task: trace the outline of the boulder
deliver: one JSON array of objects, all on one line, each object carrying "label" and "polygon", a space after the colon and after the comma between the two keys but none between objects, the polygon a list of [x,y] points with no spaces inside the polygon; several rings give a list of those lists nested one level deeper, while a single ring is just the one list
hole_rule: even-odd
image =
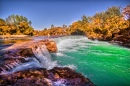
[{"label": "boulder", "polygon": [[112,41],[115,41],[113,42],[123,46],[130,48],[130,27],[120,30],[120,32],[119,33],[114,35],[114,37]]},{"label": "boulder", "polygon": [[0,85],[3,86],[9,86],[7,85],[16,86],[57,86],[61,85],[74,86],[95,86],[89,79],[85,77],[81,74],[76,72],[76,71],[66,67],[54,67],[53,69],[49,70],[43,69],[45,68],[36,69],[32,69],[16,72],[12,74],[0,75]]},{"label": "boulder", "polygon": [[[50,59],[51,55],[50,57],[49,51],[50,52],[56,53],[57,52],[57,48],[56,44],[53,40],[49,41],[50,40],[45,41],[47,40],[41,40],[43,41],[32,42],[34,41],[19,43],[17,43],[13,45],[2,50],[0,50],[0,74],[2,73],[3,75],[3,72],[9,72],[13,69],[19,66],[20,65],[21,65],[28,62],[37,62],[38,60],[39,64],[40,64],[44,63],[40,61],[42,61],[41,59],[45,57],[49,59]],[[40,52],[42,56],[36,56],[40,54],[37,52]],[[38,51],[39,50],[41,51]]]},{"label": "boulder", "polygon": [[[0,50],[0,86],[59,86],[63,85],[72,86],[94,86],[94,85],[89,79],[85,77],[81,74],[76,72],[76,71],[66,67],[55,67],[49,70],[47,70],[45,66],[45,68],[42,66],[49,65],[41,59],[45,60],[50,58],[49,53],[53,53],[57,52],[57,48],[56,43],[52,40],[41,40],[43,41],[38,41],[36,42],[32,41],[28,42],[24,42],[19,44],[17,43],[9,47],[2,50]],[[41,65],[41,63],[45,64],[46,65]],[[32,62],[34,63],[31,63]]]},{"label": "boulder", "polygon": [[50,53],[56,53],[58,51],[56,43],[52,40],[42,40],[39,42],[44,42],[46,46],[46,47]]}]

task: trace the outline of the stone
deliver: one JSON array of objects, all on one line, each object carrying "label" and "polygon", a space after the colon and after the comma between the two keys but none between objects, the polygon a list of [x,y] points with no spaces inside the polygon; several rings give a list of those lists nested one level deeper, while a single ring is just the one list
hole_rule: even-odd
[{"label": "stone", "polygon": [[54,68],[50,70],[46,70],[45,68],[36,69],[32,69],[16,72],[12,74],[10,74],[0,75],[0,85],[7,86],[7,85],[16,86],[20,86],[18,85],[23,86],[52,86],[60,84],[62,84],[70,86],[95,86],[89,79],[85,77],[81,74],[76,72],[76,71],[71,69],[67,67],[54,67]]},{"label": "stone", "polygon": [[[56,43],[52,40],[40,40],[42,41],[32,42],[34,41],[19,43],[21,44],[17,43],[9,47],[2,50],[0,50],[0,86],[57,86],[61,85],[76,86],[95,86],[90,80],[82,75],[83,74],[78,73],[74,70],[67,67],[55,67],[49,70],[48,70],[42,66],[44,66],[39,63],[43,62],[41,59],[38,59],[38,57],[41,58],[46,58],[46,55],[49,60],[49,52],[52,53],[56,53],[58,49],[57,48]],[[22,69],[24,70],[18,70],[11,72],[9,72],[13,69],[16,69],[16,66],[31,62],[31,61],[33,61],[28,59],[36,58],[38,61],[33,60],[34,64],[35,63],[36,63],[40,64],[40,66],[33,67],[23,66],[26,68],[25,70],[22,65]],[[46,65],[48,64],[44,62],[44,64]],[[32,65],[35,66],[36,64]],[[37,58],[36,57],[37,54]],[[37,52],[34,52],[35,51]]]},{"label": "stone", "polygon": [[50,53],[56,53],[58,51],[56,43],[52,40],[42,40],[39,42],[44,42],[46,46],[46,47]]}]

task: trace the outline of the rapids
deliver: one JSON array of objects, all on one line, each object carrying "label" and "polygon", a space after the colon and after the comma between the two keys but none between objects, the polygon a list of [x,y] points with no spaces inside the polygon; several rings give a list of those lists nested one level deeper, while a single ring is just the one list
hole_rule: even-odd
[{"label": "rapids", "polygon": [[108,43],[108,42],[99,41],[95,40],[95,41],[87,39],[86,37],[81,36],[75,37],[75,36],[73,37],[63,37],[56,39],[57,44],[58,48],[57,58],[54,58],[59,64],[63,66],[67,66],[72,68],[81,73],[87,77],[98,86],[130,86],[130,82],[129,84],[130,78],[130,49],[116,45]]},{"label": "rapids", "polygon": [[[98,86],[130,86],[130,82],[129,84],[130,78],[130,49],[113,44],[106,42],[94,40],[94,41],[87,38],[83,36],[67,36],[63,37],[51,38],[51,40],[54,40],[57,44],[58,49],[58,53],[55,55],[49,53],[45,45],[44,45],[39,46],[38,44],[36,49],[33,49],[34,57],[29,57],[27,58],[21,57],[27,62],[23,63],[19,61],[18,60],[11,64],[6,64],[4,67],[6,68],[1,67],[2,73],[1,71],[2,74],[6,73],[10,73],[15,72],[20,70],[24,70],[30,68],[40,68],[45,67],[43,68],[51,69],[56,66],[69,67],[76,70],[76,71],[81,73],[85,76],[89,78],[92,82]],[[38,37],[34,38],[34,41],[37,41],[42,39],[45,37]],[[55,85],[62,84],[63,80],[55,82]],[[12,71],[7,71],[4,69],[8,69]],[[4,50],[4,48],[1,49]]]}]

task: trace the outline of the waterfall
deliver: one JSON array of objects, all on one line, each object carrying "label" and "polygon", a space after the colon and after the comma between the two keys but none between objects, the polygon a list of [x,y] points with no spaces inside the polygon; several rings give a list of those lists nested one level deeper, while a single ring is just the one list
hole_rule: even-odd
[{"label": "waterfall", "polygon": [[[31,42],[27,42],[27,43],[28,44],[24,43],[20,45],[18,44],[17,46],[17,44],[1,50],[0,51],[1,54],[0,55],[2,55],[2,58],[0,58],[0,74],[6,74],[11,73],[22,70],[26,70],[32,68],[42,68],[51,69],[56,66],[57,66],[57,65],[56,61],[52,61],[52,58],[48,50],[47,49],[45,44],[41,42],[33,42],[35,43]],[[22,49],[20,48],[25,47],[25,51],[27,47],[28,49],[28,46],[32,44],[33,43],[33,46],[36,46],[33,48],[32,46],[30,50],[31,50],[34,55],[35,56],[30,56],[26,57],[28,56],[25,57],[17,55],[15,54],[19,53],[19,49]],[[5,52],[7,51],[10,52],[6,54]],[[28,52],[27,50],[26,52]],[[11,56],[12,55],[14,56]],[[6,60],[3,60],[4,59]]]},{"label": "waterfall", "polygon": [[54,40],[57,44],[64,40],[71,39],[75,39],[86,38],[85,36],[80,35],[76,36],[78,35],[74,36],[66,36],[54,38],[51,39]]},{"label": "waterfall", "polygon": [[33,52],[38,61],[41,63],[42,67],[49,69],[54,68],[52,67],[56,66],[56,62],[51,60],[51,56],[45,45],[41,45],[43,46],[36,46],[38,47],[34,50],[33,48]]},{"label": "waterfall", "polygon": [[[7,57],[4,58],[11,58],[14,60],[11,60],[11,62],[12,63],[6,62],[2,64],[0,64],[0,74],[5,74],[14,72],[22,70],[25,70],[31,68],[41,68],[52,69],[54,67],[58,66],[57,61],[52,61],[52,59],[51,55],[47,49],[45,44],[43,43],[35,42],[37,43],[34,43],[35,47],[31,49],[33,50],[32,51],[34,55],[34,56],[29,57],[25,57],[14,55],[13,58],[9,56],[11,55],[9,53]],[[33,42],[26,42],[28,43],[24,43],[21,45],[13,45],[8,48],[7,48],[0,50],[0,53],[3,53],[3,51],[10,51],[12,53],[17,52],[17,48],[24,46],[26,49],[26,47],[31,45]],[[65,37],[50,38],[50,40],[54,40],[57,44],[63,41],[64,40],[71,39],[69,40],[74,39],[84,38],[84,36],[63,36]],[[1,58],[0,61],[1,63]]]}]

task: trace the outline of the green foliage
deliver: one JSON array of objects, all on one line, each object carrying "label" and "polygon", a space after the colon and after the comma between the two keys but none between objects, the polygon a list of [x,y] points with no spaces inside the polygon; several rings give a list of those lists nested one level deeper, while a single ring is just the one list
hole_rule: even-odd
[{"label": "green foliage", "polygon": [[0,26],[2,26],[6,25],[6,23],[4,19],[0,18]]},{"label": "green foliage", "polygon": [[130,19],[130,5],[126,6],[123,10],[124,17],[125,15],[129,21]]},{"label": "green foliage", "polygon": [[[48,35],[48,34],[56,36],[54,35],[70,35],[83,34],[81,35],[85,34],[89,38],[93,39],[106,40],[112,40],[116,34],[117,34],[122,30],[126,30],[124,29],[129,27],[129,21],[124,19],[123,16],[123,14],[121,14],[121,11],[119,7],[112,6],[114,7],[109,8],[105,11],[103,12],[97,13],[93,16],[87,16],[83,15],[80,20],[74,22],[68,27],[64,25],[61,27],[54,27],[53,23],[51,26],[51,28],[40,31],[33,31],[38,35]],[[124,12],[125,13],[129,14],[128,13],[128,6],[126,11],[126,8]]]},{"label": "green foliage", "polygon": [[29,20],[25,17],[21,15],[22,16],[17,15],[13,15],[15,14],[9,16],[5,19],[7,20],[1,19],[0,20],[0,35],[8,35],[6,34],[15,35],[22,35],[20,34],[25,35],[33,35],[33,30],[34,30],[31,26],[31,21],[27,21]]},{"label": "green foliage", "polygon": [[[89,36],[87,37],[92,39],[107,40],[111,40],[121,31],[125,31],[125,29],[130,27],[130,4],[123,9],[123,13],[121,13],[121,11],[119,7],[112,6],[114,7],[109,8],[105,11],[99,13],[95,13],[95,15],[93,16],[89,16],[83,15],[80,20],[74,22],[70,25],[69,26],[62,24],[64,25],[60,27],[56,27],[52,24],[50,28],[44,28],[44,29],[40,31],[36,30],[33,29],[31,25],[32,22],[30,21],[25,17],[21,15],[14,15],[14,14],[7,17],[5,20],[0,18],[0,35],[20,35],[22,34],[27,35],[46,36],[49,34],[53,36],[70,35],[84,35]],[[122,16],[127,16],[127,20],[123,18],[125,17]]]}]

